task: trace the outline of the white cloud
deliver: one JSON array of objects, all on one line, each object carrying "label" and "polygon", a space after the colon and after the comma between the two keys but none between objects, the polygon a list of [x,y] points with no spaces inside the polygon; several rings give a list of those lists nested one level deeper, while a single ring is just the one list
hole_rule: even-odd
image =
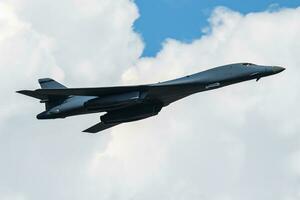
[{"label": "white cloud", "polygon": [[[218,199],[275,199],[297,199],[299,195],[299,134],[300,122],[298,105],[300,94],[297,89],[299,85],[300,9],[284,9],[243,15],[225,8],[217,8],[209,19],[210,25],[202,37],[189,44],[171,39],[165,41],[162,51],[154,58],[139,58],[142,52],[143,44],[138,34],[132,30],[132,25],[139,15],[134,2],[126,0],[106,1],[96,1],[66,0],[56,4],[52,1],[12,0],[0,4],[0,44],[1,88],[3,96],[0,101],[0,155],[1,159],[0,172],[0,198],[17,199],[203,199],[211,200]],[[103,134],[87,135],[78,132],[99,121],[98,115],[84,116],[63,120],[37,121],[33,116],[43,108],[33,100],[13,93],[16,89],[37,87],[36,78],[53,76],[71,86],[141,83],[160,81],[196,72],[219,65],[241,61],[247,61],[261,64],[286,66],[287,70],[281,74],[266,78],[257,83],[249,82],[210,92],[198,94],[164,108],[158,116],[138,122],[118,126]]]},{"label": "white cloud", "polygon": [[[143,45],[138,34],[132,31],[132,25],[139,15],[136,5],[132,2],[127,0],[116,0],[112,1],[102,0],[97,1],[93,0],[84,1],[78,0],[67,0],[56,2],[46,0],[42,1],[28,0],[26,1],[19,1],[13,5],[17,4],[18,12],[23,20],[30,23],[34,30],[53,39],[53,48],[51,52],[62,69],[67,70],[68,75],[65,77],[68,82],[78,86],[86,85],[109,84],[112,80],[117,84],[120,73],[135,62],[141,54]],[[93,77],[88,73],[81,73],[82,63],[89,61],[89,66],[93,73]]]}]

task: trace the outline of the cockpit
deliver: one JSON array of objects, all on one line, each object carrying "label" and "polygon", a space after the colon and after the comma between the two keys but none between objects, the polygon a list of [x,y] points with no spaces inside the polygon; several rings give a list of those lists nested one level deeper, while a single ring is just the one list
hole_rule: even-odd
[{"label": "cockpit", "polygon": [[241,64],[247,67],[253,65],[255,64],[249,63],[243,63]]}]

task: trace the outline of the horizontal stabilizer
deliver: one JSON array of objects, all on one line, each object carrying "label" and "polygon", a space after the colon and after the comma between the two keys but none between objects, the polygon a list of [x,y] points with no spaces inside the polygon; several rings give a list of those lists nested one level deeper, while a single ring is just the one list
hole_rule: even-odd
[{"label": "horizontal stabilizer", "polygon": [[92,133],[96,133],[112,127],[117,125],[120,123],[106,124],[102,122],[101,122],[99,123],[98,123],[91,127],[83,131],[83,132]]},{"label": "horizontal stabilizer", "polygon": [[28,96],[42,100],[45,99],[47,99],[47,95],[41,94],[35,91],[27,90],[20,90],[22,91],[18,91],[16,92],[27,96]]},{"label": "horizontal stabilizer", "polygon": [[62,96],[48,95],[42,94],[38,92],[35,89],[34,91],[30,90],[21,90],[16,92],[18,93],[35,98],[40,100],[40,103],[45,103],[46,110],[48,110],[62,103],[68,96]]}]

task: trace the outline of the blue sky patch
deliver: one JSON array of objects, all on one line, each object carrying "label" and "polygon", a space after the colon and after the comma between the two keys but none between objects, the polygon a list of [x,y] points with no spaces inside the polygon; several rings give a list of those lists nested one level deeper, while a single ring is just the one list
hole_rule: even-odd
[{"label": "blue sky patch", "polygon": [[162,42],[167,38],[173,38],[182,41],[189,42],[196,38],[199,38],[202,34],[201,29],[208,25],[207,19],[210,15],[213,9],[218,6],[224,6],[243,13],[262,11],[269,8],[288,7],[296,7],[300,6],[300,0],[280,0],[276,1],[268,0],[263,1],[259,0],[248,1],[230,0],[203,1],[197,0],[137,0],[135,1],[138,6],[140,14],[140,18],[134,24],[135,31],[139,32],[142,36],[146,45],[142,56],[155,56],[157,52],[161,49]]}]

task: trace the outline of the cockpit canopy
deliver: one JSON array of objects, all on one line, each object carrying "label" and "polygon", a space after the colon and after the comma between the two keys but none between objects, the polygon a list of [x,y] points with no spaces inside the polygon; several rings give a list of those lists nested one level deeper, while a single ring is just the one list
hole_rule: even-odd
[{"label": "cockpit canopy", "polygon": [[247,67],[253,65],[255,64],[249,63],[243,63],[241,64]]}]

